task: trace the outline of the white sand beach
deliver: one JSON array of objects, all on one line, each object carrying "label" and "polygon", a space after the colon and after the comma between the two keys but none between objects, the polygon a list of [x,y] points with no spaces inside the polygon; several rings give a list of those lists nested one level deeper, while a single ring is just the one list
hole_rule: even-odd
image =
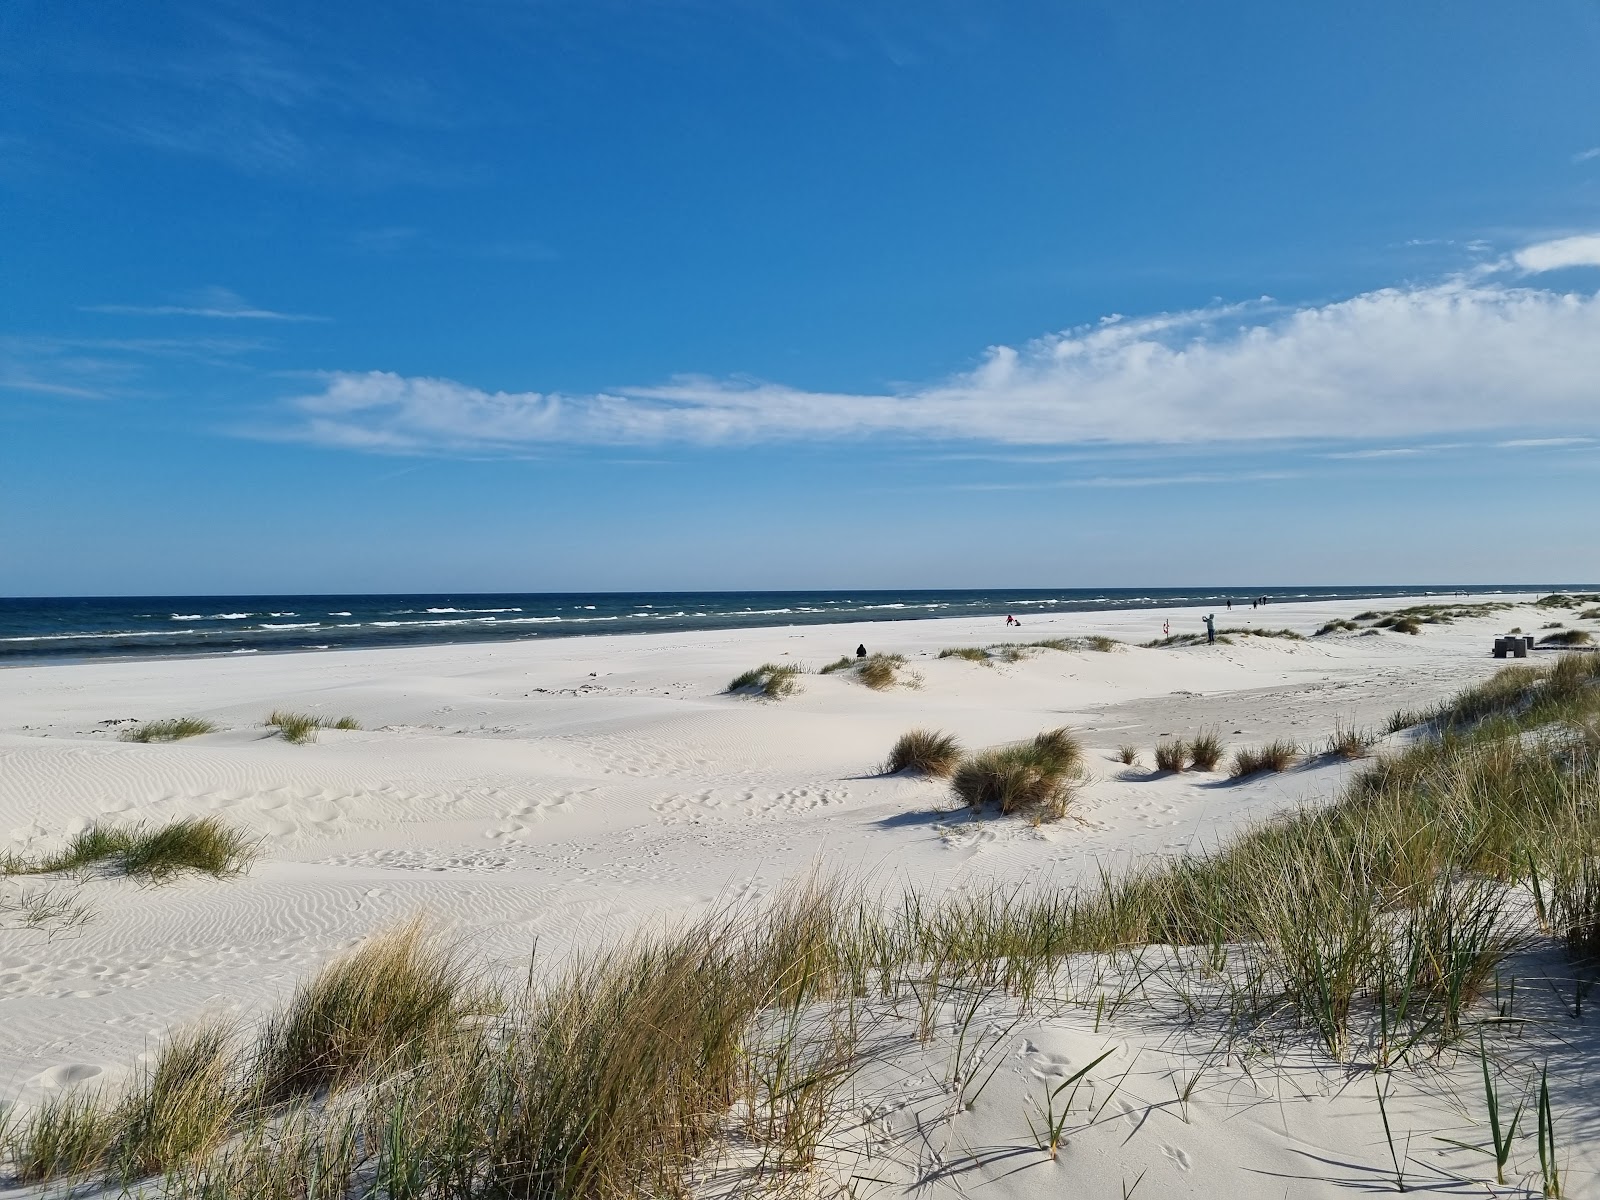
[{"label": "white sand beach", "polygon": [[[214,813],[261,839],[261,858],[240,878],[187,877],[160,887],[91,876],[71,886],[91,917],[78,929],[0,929],[0,1099],[31,1105],[64,1087],[114,1083],[174,1028],[212,1011],[259,1017],[338,951],[419,912],[468,942],[483,965],[521,974],[536,947],[536,969],[731,900],[757,900],[809,872],[842,873],[887,891],[1068,886],[1146,856],[1188,854],[1284,810],[1333,798],[1356,766],[1314,754],[1292,770],[1232,782],[1224,771],[1155,774],[1150,756],[1157,739],[1215,729],[1230,749],[1285,737],[1318,750],[1337,726],[1381,730],[1392,711],[1428,705],[1506,665],[1488,654],[1493,635],[1549,619],[1525,597],[1493,596],[1519,608],[1406,633],[1313,633],[1330,619],[1408,601],[1283,604],[1218,613],[1217,627],[1291,628],[1307,638],[1233,637],[1232,644],[1142,648],[1169,619],[1175,633],[1201,630],[1198,609],[1030,616],[1015,630],[992,618],[567,639],[406,649],[22,666],[0,672],[0,844],[21,855],[44,853],[92,821],[148,821]],[[1310,1056],[1270,1064],[1210,1056],[1204,1032],[1138,1015],[1116,1022],[1035,1012],[1007,1031],[995,1000],[996,1077],[978,1106],[954,1106],[940,1084],[951,1053],[947,1039],[906,1049],[863,1070],[851,1084],[861,1123],[836,1164],[845,1194],[984,1196],[1315,1196],[1394,1189],[1394,1172],[1370,1077]],[[966,814],[941,781],[877,773],[895,737],[918,725],[947,731],[976,748],[1064,725],[1083,739],[1091,776],[1059,823]],[[1408,1189],[1460,1194],[1494,1164],[1436,1139],[1483,1142],[1475,1056],[1393,1079],[1388,1119],[1410,1135]],[[1114,1100],[1052,1161],[1029,1130],[1042,1081],[1064,1078],[1109,1048],[1103,1075],[1126,1077]],[[729,678],[764,661],[818,668],[858,645],[903,656],[914,685],[873,692],[847,672],[804,675],[800,693],[777,701],[725,693]],[[1114,652],[1044,650],[1008,664],[936,657],[940,649],[1094,635],[1119,639]],[[262,725],[274,708],[357,718],[362,727],[291,746]],[[218,731],[167,745],[119,742],[128,722],[188,715],[213,720]],[[1573,1124],[1562,1146],[1570,1196],[1595,1185],[1600,1149]],[[1559,1038],[1527,1034],[1568,1102],[1589,1084]],[[1117,762],[1118,746],[1140,746],[1138,767]],[[1531,1170],[1524,1147],[1512,1163],[1524,1187]]]}]

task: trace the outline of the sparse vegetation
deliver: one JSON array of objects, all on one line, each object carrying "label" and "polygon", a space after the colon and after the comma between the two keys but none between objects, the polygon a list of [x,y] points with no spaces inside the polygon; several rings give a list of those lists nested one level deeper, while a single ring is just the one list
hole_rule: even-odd
[{"label": "sparse vegetation", "polygon": [[951,658],[958,658],[988,665],[989,657],[986,651],[977,647],[955,647],[942,649],[937,655],[938,659]]},{"label": "sparse vegetation", "polygon": [[[1259,629],[1244,627],[1228,627],[1217,629],[1216,638],[1218,644],[1233,645],[1235,637],[1259,637],[1300,641],[1305,640],[1304,636],[1289,628],[1269,629]],[[1204,632],[1175,634],[1143,643],[1144,648],[1160,648],[1202,645],[1207,643],[1207,636]]]},{"label": "sparse vegetation", "polygon": [[883,774],[892,774],[907,770],[914,770],[930,776],[942,778],[950,776],[954,772],[962,757],[962,748],[954,736],[924,729],[914,729],[902,735],[896,742],[882,768]]},{"label": "sparse vegetation", "polygon": [[1198,770],[1211,771],[1216,768],[1223,755],[1223,746],[1217,732],[1204,730],[1188,741],[1188,755],[1193,766]]},{"label": "sparse vegetation", "polygon": [[1357,632],[1363,627],[1355,621],[1346,619],[1336,619],[1326,623],[1316,631],[1315,636],[1322,636],[1339,632]]},{"label": "sparse vegetation", "polygon": [[258,1053],[259,1088],[270,1104],[349,1085],[378,1068],[393,1071],[405,1068],[405,1058],[458,1027],[469,1014],[481,1011],[489,1002],[469,989],[462,961],[448,945],[430,935],[421,921],[414,921],[368,940],[353,951],[328,965],[296,993],[287,1009],[266,1026]]},{"label": "sparse vegetation", "polygon": [[825,665],[819,669],[819,674],[825,675],[848,669],[852,666],[854,660],[850,656],[846,655]]},{"label": "sparse vegetation", "polygon": [[1264,772],[1283,772],[1299,759],[1299,748],[1292,740],[1278,739],[1256,748],[1242,748],[1235,752],[1231,773],[1233,777],[1237,779]]},{"label": "sparse vegetation", "polygon": [[796,664],[787,665],[767,663],[738,675],[728,684],[727,692],[753,694],[770,699],[780,699],[801,691],[799,677],[804,669]]},{"label": "sparse vegetation", "polygon": [[1186,770],[1189,760],[1187,743],[1181,739],[1159,740],[1154,751],[1154,759],[1157,771],[1179,773]]},{"label": "sparse vegetation", "polygon": [[1561,632],[1547,635],[1539,639],[1538,644],[1570,647],[1588,645],[1592,644],[1594,640],[1591,634],[1584,630],[1566,630]]},{"label": "sparse vegetation", "polygon": [[1132,767],[1138,764],[1140,750],[1135,744],[1124,744],[1117,749],[1117,758],[1122,764]]},{"label": "sparse vegetation", "polygon": [[186,818],[159,827],[142,824],[119,826],[95,822],[72,837],[64,849],[42,858],[28,860],[12,854],[0,859],[0,875],[41,875],[83,870],[101,865],[116,873],[162,882],[181,872],[203,873],[221,878],[243,873],[257,854],[256,842],[214,817]]},{"label": "sparse vegetation", "polygon": [[995,803],[1004,815],[1020,812],[1042,820],[1054,820],[1064,815],[1074,785],[1081,777],[1081,746],[1071,731],[1063,728],[1040,733],[1028,741],[982,751],[965,758],[954,772],[951,785],[957,797],[974,810]]},{"label": "sparse vegetation", "polygon": [[124,741],[141,743],[168,742],[214,732],[216,727],[211,721],[202,718],[183,717],[145,722],[123,732],[119,738]]},{"label": "sparse vegetation", "polygon": [[358,730],[362,727],[356,718],[348,715],[335,718],[278,710],[273,710],[264,723],[267,727],[277,729],[283,740],[292,744],[304,744],[315,741],[317,732],[323,729]]},{"label": "sparse vegetation", "polygon": [[1371,735],[1362,730],[1352,727],[1345,727],[1341,722],[1336,727],[1328,742],[1326,751],[1329,756],[1347,760],[1354,760],[1367,757],[1375,740]]},{"label": "sparse vegetation", "polygon": [[896,654],[872,654],[860,663],[858,670],[859,677],[866,686],[874,690],[886,690],[899,682],[897,671],[906,661],[903,656]]}]

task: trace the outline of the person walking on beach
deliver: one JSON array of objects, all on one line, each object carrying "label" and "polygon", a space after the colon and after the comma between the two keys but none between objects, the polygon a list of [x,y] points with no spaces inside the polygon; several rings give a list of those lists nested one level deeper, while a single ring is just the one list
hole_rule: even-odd
[{"label": "person walking on beach", "polygon": [[1225,601],[1226,607],[1228,611],[1231,611],[1231,598],[1227,598]]},{"label": "person walking on beach", "polygon": [[1214,624],[1215,613],[1206,615],[1203,619],[1206,627],[1207,633],[1208,644],[1214,644],[1216,639]]}]

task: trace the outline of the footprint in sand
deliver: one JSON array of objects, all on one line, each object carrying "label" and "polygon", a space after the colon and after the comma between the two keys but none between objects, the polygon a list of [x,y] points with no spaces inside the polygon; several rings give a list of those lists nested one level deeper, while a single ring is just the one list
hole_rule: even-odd
[{"label": "footprint in sand", "polygon": [[1186,1171],[1191,1169],[1191,1158],[1182,1148],[1163,1143],[1162,1148],[1163,1155],[1172,1161],[1181,1169]]},{"label": "footprint in sand", "polygon": [[72,1086],[100,1077],[104,1071],[102,1067],[90,1064],[72,1063],[50,1068],[34,1078],[32,1082],[44,1087],[57,1088]]}]

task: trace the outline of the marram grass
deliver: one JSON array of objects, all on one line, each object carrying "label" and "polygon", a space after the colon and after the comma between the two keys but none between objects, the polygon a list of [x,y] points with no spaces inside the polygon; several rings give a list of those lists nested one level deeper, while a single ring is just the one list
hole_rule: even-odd
[{"label": "marram grass", "polygon": [[145,722],[123,732],[119,737],[124,741],[141,743],[168,742],[214,732],[216,727],[213,722],[201,718],[181,717]]},{"label": "marram grass", "polygon": [[26,859],[14,855],[0,859],[0,875],[42,875],[104,867],[116,873],[163,883],[176,874],[191,872],[222,878],[244,873],[257,855],[257,842],[213,816],[184,818],[164,825],[94,823],[72,837],[62,850],[40,858]]},{"label": "marram grass", "polygon": [[962,748],[955,736],[925,729],[912,729],[897,739],[881,769],[883,774],[892,774],[908,770],[913,770],[932,777],[944,778],[952,775],[962,756]]}]

